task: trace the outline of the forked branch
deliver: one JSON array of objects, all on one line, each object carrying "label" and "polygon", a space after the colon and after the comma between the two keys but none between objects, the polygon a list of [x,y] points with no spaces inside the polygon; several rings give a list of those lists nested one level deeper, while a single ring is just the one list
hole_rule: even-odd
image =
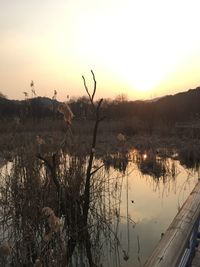
[{"label": "forked branch", "polygon": [[95,76],[93,71],[91,70],[92,75],[94,84],[93,91],[92,95],[91,95],[87,86],[86,81],[84,76],[82,76],[84,84],[85,89],[89,97],[91,103],[93,104],[94,98],[96,91],[96,83],[97,85],[96,81]]}]

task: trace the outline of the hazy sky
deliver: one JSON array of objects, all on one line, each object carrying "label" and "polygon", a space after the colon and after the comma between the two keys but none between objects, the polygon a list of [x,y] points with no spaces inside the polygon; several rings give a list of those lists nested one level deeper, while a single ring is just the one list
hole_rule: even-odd
[{"label": "hazy sky", "polygon": [[123,93],[128,95],[129,99],[149,98],[173,93],[200,86],[200,20],[199,16],[200,0],[0,0],[0,90],[10,98],[22,99],[24,90],[30,93],[30,81],[34,81],[37,95],[52,97],[55,88],[58,93],[58,100],[65,100],[67,95],[76,96],[85,94],[81,76],[84,75],[88,82],[92,87],[90,71],[92,69],[96,76],[98,87],[98,97],[114,97],[118,94]]}]

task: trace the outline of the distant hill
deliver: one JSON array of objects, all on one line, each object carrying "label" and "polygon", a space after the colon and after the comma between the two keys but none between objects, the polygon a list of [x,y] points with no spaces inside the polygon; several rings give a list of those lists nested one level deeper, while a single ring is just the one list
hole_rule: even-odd
[{"label": "distant hill", "polygon": [[178,94],[166,96],[160,99],[153,104],[156,112],[162,117],[169,120],[176,121],[194,120],[200,118],[200,87],[195,88],[197,89],[191,89],[186,92],[176,93]]},{"label": "distant hill", "polygon": [[[148,101],[127,101],[117,102],[113,100],[105,103],[102,108],[102,111],[108,119],[114,120],[127,119],[131,121],[133,117],[149,125],[154,125],[161,122],[169,124],[173,124],[177,122],[182,122],[200,120],[200,86],[195,89],[191,89],[185,92],[178,93],[174,95],[170,95],[160,98]],[[3,98],[0,97],[0,119],[19,116],[21,118],[30,118],[28,117],[39,118],[55,115],[55,108],[59,103],[58,101],[45,97],[39,97],[20,101]],[[70,105],[74,113],[76,118],[87,117],[91,114],[89,102],[80,98],[71,102]]]},{"label": "distant hill", "polygon": [[154,99],[154,101],[132,101],[113,104],[107,107],[105,114],[110,118],[120,119],[121,118],[128,119],[131,123],[132,119],[141,121],[144,124],[151,126],[151,127],[162,123],[163,124],[171,125],[180,122],[185,122],[193,120],[200,120],[200,86],[195,89],[191,89],[185,92],[178,93],[174,95],[169,95],[158,99]]},{"label": "distant hill", "polygon": [[163,97],[159,97],[151,99],[148,99],[144,101],[147,103],[151,103],[156,102],[162,98],[165,97],[164,95]]}]

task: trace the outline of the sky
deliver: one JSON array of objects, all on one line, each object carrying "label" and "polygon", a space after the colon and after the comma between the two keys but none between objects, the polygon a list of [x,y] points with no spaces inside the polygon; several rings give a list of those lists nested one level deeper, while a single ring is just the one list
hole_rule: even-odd
[{"label": "sky", "polygon": [[200,0],[53,0],[0,0],[0,91],[11,99],[24,99],[24,92],[28,92],[31,98],[31,81],[33,79],[36,95],[52,97],[55,89],[58,93],[57,98],[62,101],[66,100],[68,95],[74,97],[85,95],[82,77],[84,75],[89,88],[93,88],[92,78],[90,70],[94,71],[97,82],[97,98],[114,98],[120,94],[126,94],[129,100],[144,99],[149,99],[194,88],[200,85],[200,21],[199,16]]}]

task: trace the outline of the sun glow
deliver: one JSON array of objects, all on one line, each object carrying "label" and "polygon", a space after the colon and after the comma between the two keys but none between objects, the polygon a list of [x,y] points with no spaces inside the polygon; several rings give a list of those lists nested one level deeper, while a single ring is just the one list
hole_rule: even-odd
[{"label": "sun glow", "polygon": [[0,86],[7,89],[6,94],[12,93],[15,98],[19,93],[22,97],[21,88],[27,87],[27,81],[34,80],[37,85],[38,94],[48,94],[48,90],[57,90],[63,97],[67,94],[82,95],[82,84],[81,75],[93,69],[98,81],[101,86],[99,94],[108,97],[114,97],[120,93],[125,93],[134,98],[147,98],[154,93],[158,96],[169,92],[169,88],[175,88],[172,90],[182,90],[200,85],[199,71],[200,67],[200,36],[198,27],[199,23],[199,12],[200,4],[199,0],[108,0],[87,0],[83,1],[73,0],[66,1],[62,0],[58,3],[54,0],[42,1],[32,1],[31,4],[24,0],[19,1],[13,1],[12,6],[7,0],[2,6],[0,19],[1,37],[0,35],[1,46],[0,57],[2,62],[0,69],[2,77]]},{"label": "sun glow", "polygon": [[[180,64],[189,57],[192,52],[200,43],[200,39],[193,26],[198,16],[193,11],[193,15],[190,19],[186,19],[192,6],[188,1],[168,1],[162,2],[157,0],[151,1],[141,1],[126,1],[126,5],[117,0],[118,5],[116,5],[111,17],[109,6],[104,11],[94,15],[82,16],[82,27],[77,28],[78,34],[78,50],[80,54],[88,62],[95,66],[97,62],[105,69],[123,81],[129,87],[138,92],[144,93],[155,89],[169,76],[178,68]],[[177,13],[179,17],[177,21]]]}]

